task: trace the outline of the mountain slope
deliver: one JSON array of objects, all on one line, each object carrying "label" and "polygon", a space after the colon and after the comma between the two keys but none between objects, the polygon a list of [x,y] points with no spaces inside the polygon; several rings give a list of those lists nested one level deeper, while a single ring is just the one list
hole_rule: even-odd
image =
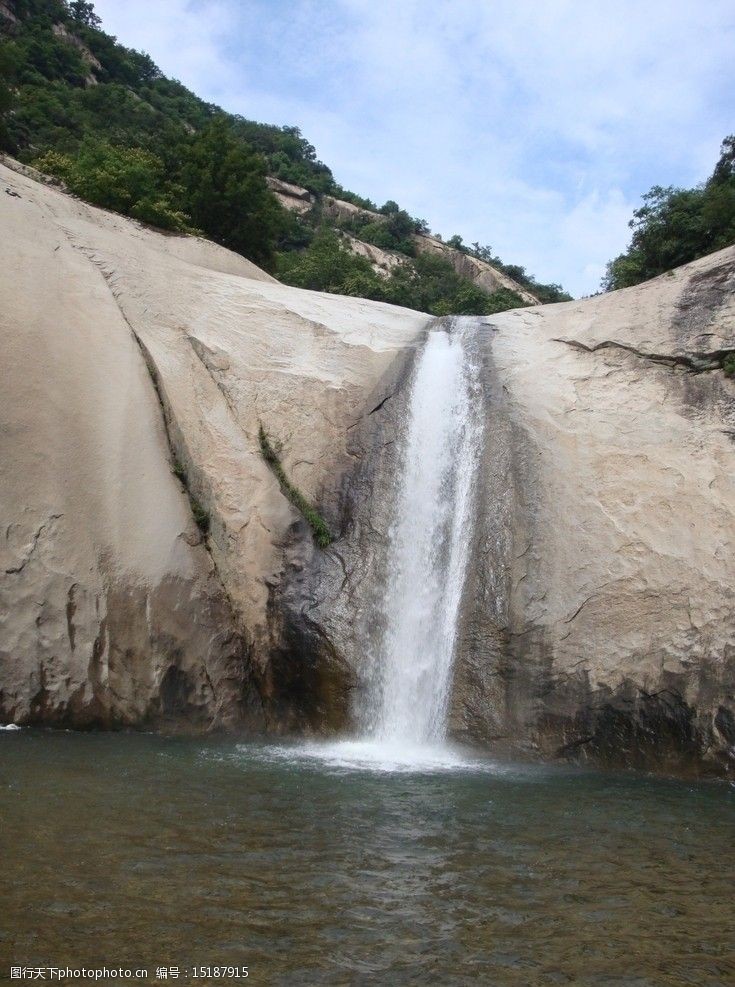
[{"label": "mountain slope", "polygon": [[[266,180],[283,207],[304,218],[317,207],[321,218],[342,235],[343,243],[356,256],[368,259],[376,273],[388,279],[400,264],[411,264],[411,256],[396,250],[385,249],[348,232],[363,222],[372,225],[384,223],[386,216],[345,200],[325,195],[319,200],[306,189],[271,177]],[[491,295],[502,288],[516,296],[519,304],[532,305],[539,304],[539,298],[496,266],[466,251],[451,247],[440,239],[427,233],[411,232],[408,236],[408,242],[415,255],[429,254],[447,261],[458,276],[466,279]]]},{"label": "mountain slope", "polygon": [[[390,301],[441,314],[448,311],[484,313],[540,300],[564,300],[560,287],[538,285],[519,267],[507,268],[478,243],[469,249],[455,236],[445,249],[434,237],[432,259],[415,258],[429,226],[409,216],[394,203],[388,203],[377,213],[374,204],[341,188],[297,128],[264,125],[230,114],[201,100],[176,81],[166,78],[147,55],[127,49],[103,31],[91,4],[48,0],[13,0],[0,6],[0,105],[0,143],[16,157],[59,177],[77,196],[164,229],[200,232],[287,278],[300,266],[296,256],[304,253],[316,287]],[[380,248],[397,246],[405,260],[393,279],[372,279],[370,266],[320,249],[310,254],[310,244],[321,230],[348,231]],[[265,176],[296,185],[310,198],[310,208],[279,209],[280,192],[269,193]],[[363,235],[345,229],[345,208],[354,205],[353,219],[370,211],[373,218]],[[335,279],[325,268],[341,266],[343,277]]]}]

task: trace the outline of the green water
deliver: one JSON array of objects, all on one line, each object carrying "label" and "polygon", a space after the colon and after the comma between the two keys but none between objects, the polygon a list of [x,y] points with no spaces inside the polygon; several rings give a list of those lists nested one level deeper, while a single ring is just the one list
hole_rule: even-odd
[{"label": "green water", "polygon": [[214,964],[248,967],[250,984],[431,984],[732,985],[735,981],[735,788],[722,784],[696,784],[537,767],[498,767],[485,763],[395,771],[345,765],[332,749],[322,757],[222,740],[165,739],[152,736],[22,732],[0,734],[0,796],[2,855],[0,886],[0,975],[8,977],[10,964],[179,966],[181,976],[167,983],[235,983],[230,979],[185,977],[183,970]]}]

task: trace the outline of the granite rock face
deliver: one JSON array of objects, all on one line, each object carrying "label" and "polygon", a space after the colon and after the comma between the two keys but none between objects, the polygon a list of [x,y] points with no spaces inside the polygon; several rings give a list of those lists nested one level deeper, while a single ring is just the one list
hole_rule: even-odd
[{"label": "granite rock face", "polygon": [[490,357],[488,454],[483,476],[487,491],[478,521],[475,574],[469,581],[453,718],[456,733],[548,755],[562,754],[609,764],[681,771],[725,773],[735,768],[735,560],[735,383],[722,369],[723,358],[735,349],[735,249],[729,248],[641,286],[582,301],[493,316],[485,345]]},{"label": "granite rock face", "polygon": [[[10,163],[0,169],[0,329],[3,341],[0,604],[0,721],[82,726],[220,727],[317,734],[349,729],[359,720],[360,696],[379,654],[382,591],[412,362],[432,324],[428,316],[377,303],[287,288],[237,255],[197,238],[164,235],[72,199]],[[579,302],[517,310],[474,322],[473,343],[483,366],[486,442],[477,470],[478,508],[457,656],[450,728],[456,737],[517,752],[679,772],[729,774],[735,761],[735,561],[735,385],[721,366],[735,346],[735,249],[727,249],[639,287]],[[277,451],[288,479],[321,513],[335,540],[323,551],[260,453],[261,427]]]},{"label": "granite rock face", "polygon": [[3,535],[0,589],[0,721],[72,725],[238,726],[275,731],[320,729],[342,722],[348,672],[344,657],[325,639],[279,610],[277,601],[291,556],[316,555],[309,528],[285,496],[261,455],[258,437],[261,425],[278,448],[290,479],[339,526],[342,478],[351,462],[351,428],[370,410],[372,393],[399,353],[411,349],[428,317],[389,306],[286,288],[242,258],[201,239],[161,235],[33,181],[30,172],[0,168],[1,327],[3,342],[1,518]]}]

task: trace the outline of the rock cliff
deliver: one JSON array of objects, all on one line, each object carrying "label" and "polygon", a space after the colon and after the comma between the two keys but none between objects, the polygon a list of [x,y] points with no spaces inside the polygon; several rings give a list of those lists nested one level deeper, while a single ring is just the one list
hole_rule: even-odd
[{"label": "rock cliff", "polygon": [[[417,253],[438,255],[449,261],[457,274],[471,281],[490,294],[503,287],[515,293],[528,305],[538,305],[539,301],[537,297],[494,265],[450,246],[433,235],[413,234],[412,239]],[[350,233],[343,233],[344,242],[352,252],[370,260],[376,273],[387,276],[399,264],[410,263],[405,255],[391,250],[385,250],[363,241]],[[307,213],[315,204],[316,198],[305,189],[269,176],[268,185],[284,207],[299,214]],[[321,207],[323,217],[336,223],[352,220],[360,216],[367,217],[372,221],[382,221],[386,217],[346,201],[329,196],[322,196]]]},{"label": "rock cliff", "polygon": [[[162,235],[48,188],[12,167],[0,168],[0,328],[3,338],[0,617],[0,719],[76,726],[157,725],[321,732],[350,727],[380,623],[379,599],[412,357],[432,324],[427,316],[377,303],[286,288],[240,257],[201,239]],[[642,286],[580,302],[518,310],[476,321],[475,344],[484,368],[487,442],[477,473],[480,499],[455,680],[451,727],[456,736],[532,753],[667,770],[727,773],[735,762],[735,631],[733,588],[735,386],[721,366],[735,346],[735,250],[730,248]],[[288,479],[323,516],[335,540],[321,551],[260,452],[261,427],[277,450]]]},{"label": "rock cliff", "polygon": [[735,249],[729,248],[640,286],[591,299],[495,316],[486,346],[489,417],[485,504],[477,530],[476,574],[466,608],[465,637],[455,696],[454,727],[460,734],[524,744],[548,754],[562,753],[610,764],[673,770],[733,771],[735,749],[735,629],[733,552],[735,533],[735,383],[721,367],[735,347]]},{"label": "rock cliff", "polygon": [[[346,467],[349,427],[370,410],[372,393],[400,353],[415,342],[428,317],[376,303],[287,289],[244,259],[204,240],[157,234],[3,167],[0,173],[3,369],[0,415],[2,422],[2,579],[0,583],[0,719],[73,725],[154,724],[174,718],[207,726],[243,723],[260,728],[320,728],[331,715],[321,704],[319,678],[341,674],[341,662],[328,648],[325,659],[302,640],[292,641],[270,601],[284,574],[285,545],[291,540],[314,551],[306,524],[287,500],[259,451],[260,424],[282,451],[288,474],[308,498],[326,502],[337,530],[340,476]],[[209,531],[204,539],[193,519],[191,503]]]}]

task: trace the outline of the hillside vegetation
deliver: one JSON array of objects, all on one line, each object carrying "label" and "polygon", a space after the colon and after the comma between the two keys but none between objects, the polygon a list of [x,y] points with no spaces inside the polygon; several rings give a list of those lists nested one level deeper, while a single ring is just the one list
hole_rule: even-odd
[{"label": "hillside vegetation", "polygon": [[632,286],[719,249],[735,244],[735,134],[723,140],[719,161],[707,181],[692,189],[655,186],[643,196],[643,205],[635,211],[629,225],[634,230],[628,249],[608,264],[602,287],[608,290]]},{"label": "hillside vegetation", "polygon": [[[446,257],[415,256],[411,236],[429,233],[429,225],[389,201],[379,211],[374,203],[341,187],[298,128],[257,123],[203,101],[179,82],[165,77],[148,55],[125,47],[103,31],[92,4],[81,0],[12,0],[0,4],[0,146],[6,151],[63,181],[69,190],[85,200],[174,232],[198,232],[240,253],[292,284],[389,301],[433,313],[485,314],[525,304],[520,294],[504,287],[488,292],[457,272]],[[379,276],[365,258],[357,256],[317,207],[301,217],[283,208],[266,184],[269,175],[307,189],[318,202],[328,195],[379,214],[373,222],[358,220],[356,234],[366,242],[399,252],[406,260],[386,277]],[[488,246],[466,245],[455,235],[446,244],[493,265],[542,302],[569,298],[558,285],[540,285],[518,265],[504,265]]]}]

